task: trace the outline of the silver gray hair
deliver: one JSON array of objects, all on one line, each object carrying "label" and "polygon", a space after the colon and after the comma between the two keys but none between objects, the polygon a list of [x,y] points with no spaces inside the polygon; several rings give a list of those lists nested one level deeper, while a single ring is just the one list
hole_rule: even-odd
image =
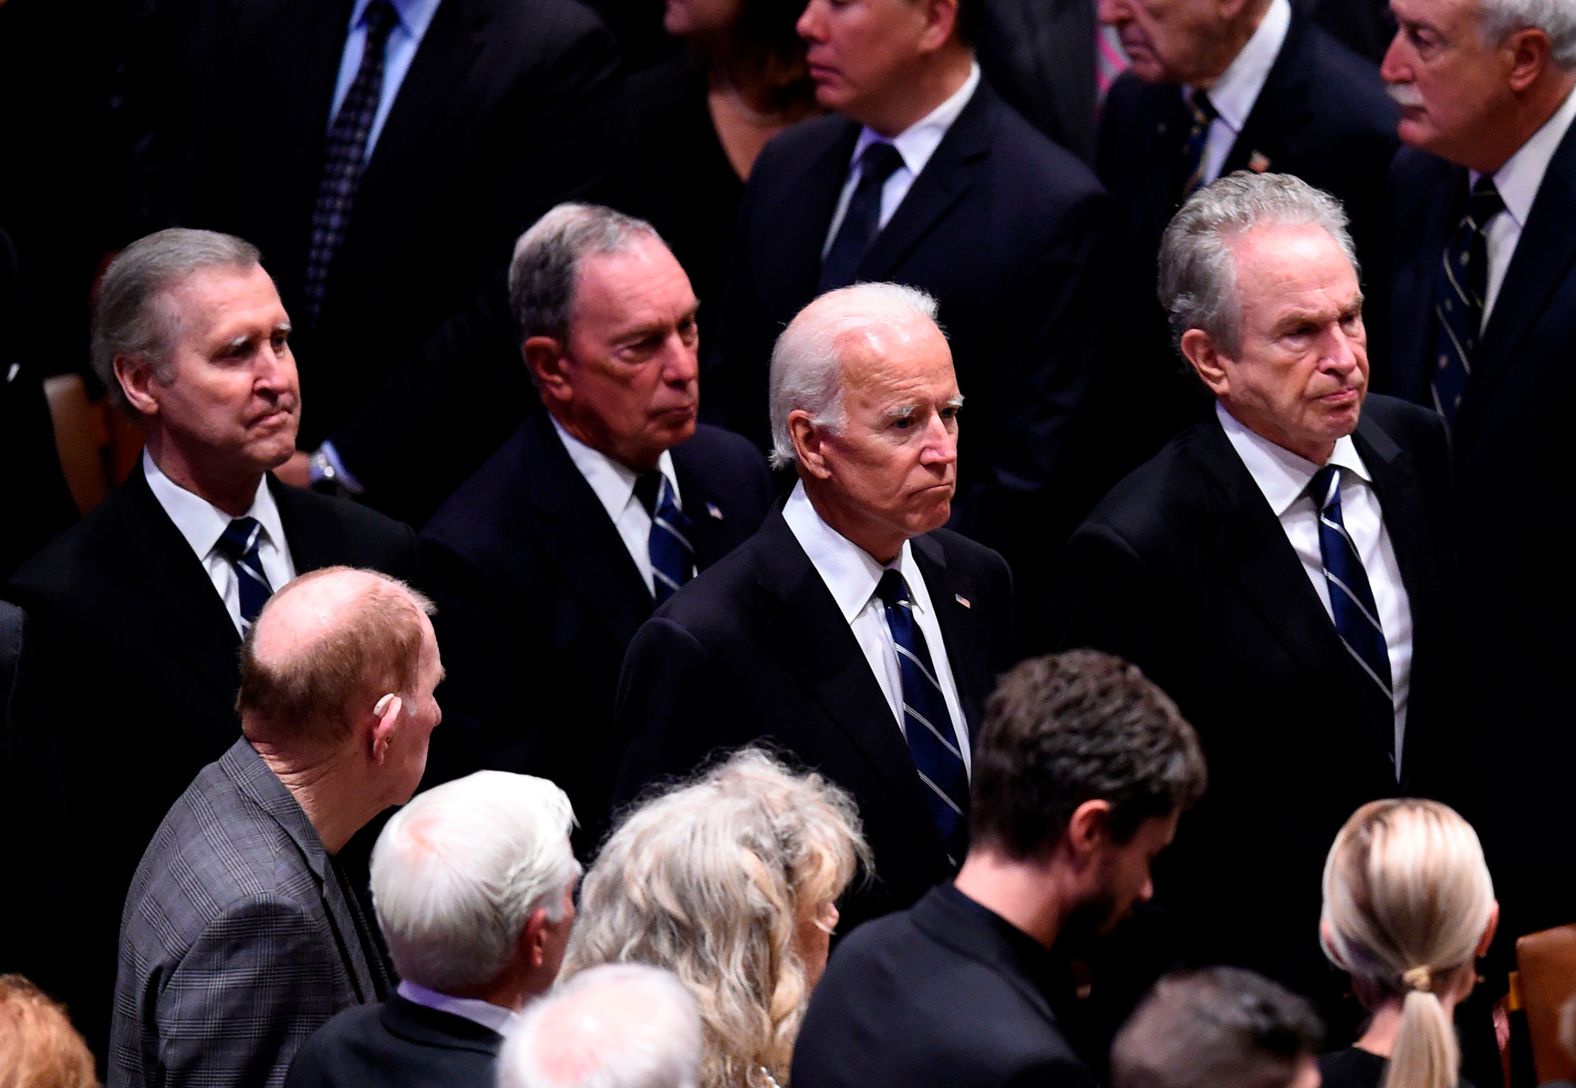
[{"label": "silver gray hair", "polygon": [[1524,28],[1539,28],[1550,38],[1552,58],[1557,66],[1568,71],[1576,67],[1576,6],[1568,0],[1479,0],[1479,32],[1485,44],[1493,47],[1508,34]]},{"label": "silver gray hair", "polygon": [[581,263],[588,256],[623,252],[639,239],[662,240],[651,224],[600,205],[565,203],[553,207],[519,237],[514,248],[508,276],[510,308],[523,339],[542,335],[565,341],[572,319]]},{"label": "silver gray hair", "polygon": [[499,1088],[696,1088],[702,1041],[701,1019],[695,999],[671,972],[643,964],[616,964],[594,967],[562,982],[552,992],[530,1004],[502,1047],[497,1062]]},{"label": "silver gray hair", "polygon": [[1174,345],[1189,329],[1203,329],[1228,356],[1240,351],[1241,296],[1237,288],[1234,244],[1245,232],[1266,225],[1312,225],[1324,229],[1345,253],[1355,272],[1359,267],[1345,212],[1338,200],[1291,175],[1238,171],[1194,192],[1172,219],[1163,236],[1159,257],[1158,299],[1167,313]]},{"label": "silver gray hair", "polygon": [[844,421],[841,364],[850,338],[881,328],[903,328],[919,318],[935,323],[937,314],[937,300],[918,288],[892,283],[863,283],[825,293],[802,308],[775,342],[770,365],[769,413],[773,447],[769,460],[773,468],[785,468],[797,459],[786,419],[793,410],[808,411],[816,425],[837,431]]},{"label": "silver gray hair", "polygon": [[566,894],[581,871],[567,838],[573,819],[570,801],[561,789],[545,779],[498,771],[480,771],[419,794],[390,820],[376,842],[371,861],[371,882],[377,918],[400,976],[431,989],[449,993],[493,982],[507,967],[529,918],[540,908],[555,922],[564,918]]},{"label": "silver gray hair", "polygon": [[113,402],[124,408],[128,407],[114,371],[114,359],[124,355],[148,361],[161,380],[169,380],[175,317],[167,303],[167,294],[189,276],[201,270],[218,267],[249,270],[260,263],[260,250],[238,237],[206,230],[171,228],[145,236],[126,247],[109,264],[100,280],[91,329],[91,358],[94,371],[109,392]]}]

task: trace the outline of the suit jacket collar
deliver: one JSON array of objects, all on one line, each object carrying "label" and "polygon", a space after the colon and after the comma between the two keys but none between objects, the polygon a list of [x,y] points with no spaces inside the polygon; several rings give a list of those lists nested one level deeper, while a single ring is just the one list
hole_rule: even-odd
[{"label": "suit jacket collar", "polygon": [[300,804],[244,737],[236,741],[219,761],[220,769],[238,791],[269,817],[296,846],[300,857],[318,884],[326,917],[336,934],[347,977],[363,1003],[376,1000],[390,989],[383,963],[369,962],[363,949],[375,946],[371,934],[364,934],[359,909],[345,899],[350,889],[342,889],[324,845]]},{"label": "suit jacket collar", "polygon": [[1003,107],[983,79],[938,146],[925,167],[914,180],[906,196],[875,239],[858,267],[857,278],[862,281],[881,281],[893,278],[899,266],[944,216],[973,186],[979,166],[992,151],[991,113]]},{"label": "suit jacket collar", "polygon": [[[1418,247],[1409,260],[1396,266],[1392,285],[1390,365],[1397,367],[1391,386],[1396,394],[1419,404],[1429,405],[1435,328],[1433,293],[1439,262],[1448,239],[1463,211],[1467,190],[1467,169],[1404,147],[1395,159],[1397,168],[1426,164],[1422,170],[1405,170],[1406,184],[1404,198],[1410,214],[1416,215]],[[1464,414],[1470,411],[1473,397],[1463,402]],[[1397,172],[1393,170],[1391,186],[1393,199]]]},{"label": "suit jacket collar", "polygon": [[[546,410],[535,412],[523,426],[518,477],[523,483],[524,499],[545,528],[537,537],[547,558],[564,573],[564,584],[582,599],[589,611],[600,617],[611,635],[622,645],[627,645],[654,607],[653,598],[608,515],[555,433]],[[689,505],[691,490],[682,472],[679,481]]]},{"label": "suit jacket collar", "polygon": [[1550,162],[1511,261],[1480,344],[1471,379],[1470,394],[1464,399],[1456,428],[1458,432],[1470,428],[1485,399],[1512,364],[1520,344],[1576,260],[1576,219],[1570,212],[1576,205],[1576,123],[1569,128]]},{"label": "suit jacket collar", "polygon": [[993,975],[1010,984],[1051,1027],[1059,1029],[1050,994],[1064,974],[1052,953],[1002,918],[972,900],[948,882],[931,889],[909,912],[913,923],[931,939],[986,967]]},{"label": "suit jacket collar", "polygon": [[380,1009],[379,1018],[384,1027],[393,1035],[420,1045],[444,1049],[466,1050],[496,1056],[503,1036],[484,1025],[452,1013],[423,1006],[396,993]]},{"label": "suit jacket collar", "polygon": [[[1217,419],[1212,419],[1190,431],[1201,469],[1205,507],[1213,511],[1217,534],[1213,549],[1223,567],[1239,584],[1243,597],[1260,615],[1266,629],[1274,634],[1289,657],[1304,662],[1311,675],[1335,677],[1349,690],[1340,705],[1368,708],[1373,702],[1358,695],[1369,682],[1343,647],[1331,620],[1313,588],[1280,523],[1225,436]],[[1374,477],[1383,507],[1386,495],[1400,489],[1394,468],[1401,450],[1365,417],[1353,439]],[[1364,737],[1388,736],[1393,730],[1394,722],[1374,719],[1353,730]],[[1386,528],[1392,525],[1392,510],[1384,506]],[[1383,759],[1376,744],[1372,754]]]},{"label": "suit jacket collar", "polygon": [[1303,146],[1320,100],[1317,87],[1311,85],[1314,71],[1309,55],[1312,48],[1311,25],[1293,13],[1284,41],[1244,123],[1222,165],[1221,177],[1238,169],[1252,169],[1263,161],[1260,171],[1275,168],[1274,158],[1264,158],[1263,147],[1295,161],[1315,160],[1320,149]]}]

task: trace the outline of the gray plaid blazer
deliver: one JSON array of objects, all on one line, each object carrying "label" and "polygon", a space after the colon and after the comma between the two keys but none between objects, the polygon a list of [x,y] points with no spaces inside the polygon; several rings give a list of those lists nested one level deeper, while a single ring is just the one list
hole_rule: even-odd
[{"label": "gray plaid blazer", "polygon": [[243,1087],[280,1085],[293,1056],[310,1034],[340,1009],[385,998],[390,990],[388,974],[358,905],[350,898],[304,811],[246,740],[240,739],[217,761],[204,768],[166,816],[137,868],[123,913],[109,1064],[110,1087],[184,1085]]}]

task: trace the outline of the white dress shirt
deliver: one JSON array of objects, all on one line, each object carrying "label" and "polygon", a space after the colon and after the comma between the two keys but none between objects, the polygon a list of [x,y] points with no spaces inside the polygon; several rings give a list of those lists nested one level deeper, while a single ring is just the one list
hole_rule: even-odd
[{"label": "white dress shirt", "polygon": [[[575,466],[591,487],[613,523],[647,587],[654,594],[654,578],[649,546],[652,517],[634,491],[638,476],[635,471],[574,438],[554,418],[553,426]],[[683,504],[670,452],[664,449],[658,460],[657,468],[673,489],[675,503],[682,512]]]},{"label": "white dress shirt", "polygon": [[[1485,236],[1489,262],[1482,327],[1486,327],[1520,238],[1550,162],[1576,117],[1576,91],[1573,91],[1549,120],[1521,146],[1492,177],[1506,209],[1491,220]],[[1475,185],[1481,174],[1470,170],[1469,184]]]},{"label": "white dress shirt", "polygon": [[981,78],[978,63],[971,63],[969,75],[958,90],[929,114],[890,140],[868,127],[862,129],[856,142],[847,177],[822,248],[823,259],[837,234],[859,179],[858,163],[866,148],[875,142],[890,142],[898,152],[903,164],[889,176],[883,187],[878,229],[884,228],[931,157],[978,87]]},{"label": "white dress shirt", "polygon": [[[380,99],[367,140],[366,157],[370,157],[401,85],[441,0],[389,0],[397,16],[386,43]],[[367,35],[364,16],[372,0],[356,0],[352,10],[327,127],[331,127],[360,67]]]},{"label": "white dress shirt", "polygon": [[458,997],[432,990],[408,980],[402,980],[397,987],[398,994],[413,1003],[460,1017],[490,1029],[501,1035],[507,1035],[518,1021],[518,1015],[513,1010],[478,999]]},{"label": "white dress shirt", "polygon": [[[204,499],[182,488],[166,477],[144,449],[142,461],[145,478],[156,499],[204,566],[215,589],[223,601],[238,632],[242,632],[238,576],[228,555],[218,547],[220,537],[233,518]],[[262,481],[246,515],[256,519],[261,527],[258,543],[259,561],[271,587],[277,591],[296,576],[276,502],[266,483]]]},{"label": "white dress shirt", "polygon": [[[1395,722],[1394,745],[1397,772],[1401,769],[1405,721],[1408,703],[1413,634],[1409,600],[1371,476],[1350,437],[1339,438],[1327,463],[1342,469],[1339,493],[1343,523],[1361,558],[1386,641],[1391,673]],[[1217,403],[1216,412],[1227,437],[1278,519],[1327,614],[1334,620],[1321,552],[1317,501],[1306,491],[1319,466],[1251,431]]]},{"label": "white dress shirt", "polygon": [[[1291,18],[1290,0],[1273,0],[1254,33],[1221,75],[1206,91],[1218,115],[1209,127],[1202,159],[1204,184],[1218,178],[1226,159],[1246,122],[1285,41]],[[1192,93],[1193,87],[1182,87],[1184,99]]]},{"label": "white dress shirt", "polygon": [[[782,511],[785,521],[836,602],[889,705],[899,731],[903,729],[902,690],[896,648],[886,619],[885,606],[874,594],[885,568],[867,553],[826,524],[812,506],[801,481],[795,487]],[[907,583],[912,599],[912,614],[923,637],[934,665],[966,771],[971,773],[971,756],[966,723],[937,616],[922,573],[913,558],[910,543],[905,541],[892,568],[897,569]]]}]

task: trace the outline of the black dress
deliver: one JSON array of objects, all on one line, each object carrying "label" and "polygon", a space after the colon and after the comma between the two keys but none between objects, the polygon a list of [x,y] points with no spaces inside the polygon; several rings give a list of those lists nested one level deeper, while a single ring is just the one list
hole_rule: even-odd
[{"label": "black dress", "polygon": [[[1317,1059],[1321,1075],[1323,1088],[1379,1088],[1389,1060],[1369,1051],[1353,1046],[1340,1051],[1322,1055]],[[1473,1088],[1472,1083],[1461,1077],[1457,1083],[1457,1088]]]}]

